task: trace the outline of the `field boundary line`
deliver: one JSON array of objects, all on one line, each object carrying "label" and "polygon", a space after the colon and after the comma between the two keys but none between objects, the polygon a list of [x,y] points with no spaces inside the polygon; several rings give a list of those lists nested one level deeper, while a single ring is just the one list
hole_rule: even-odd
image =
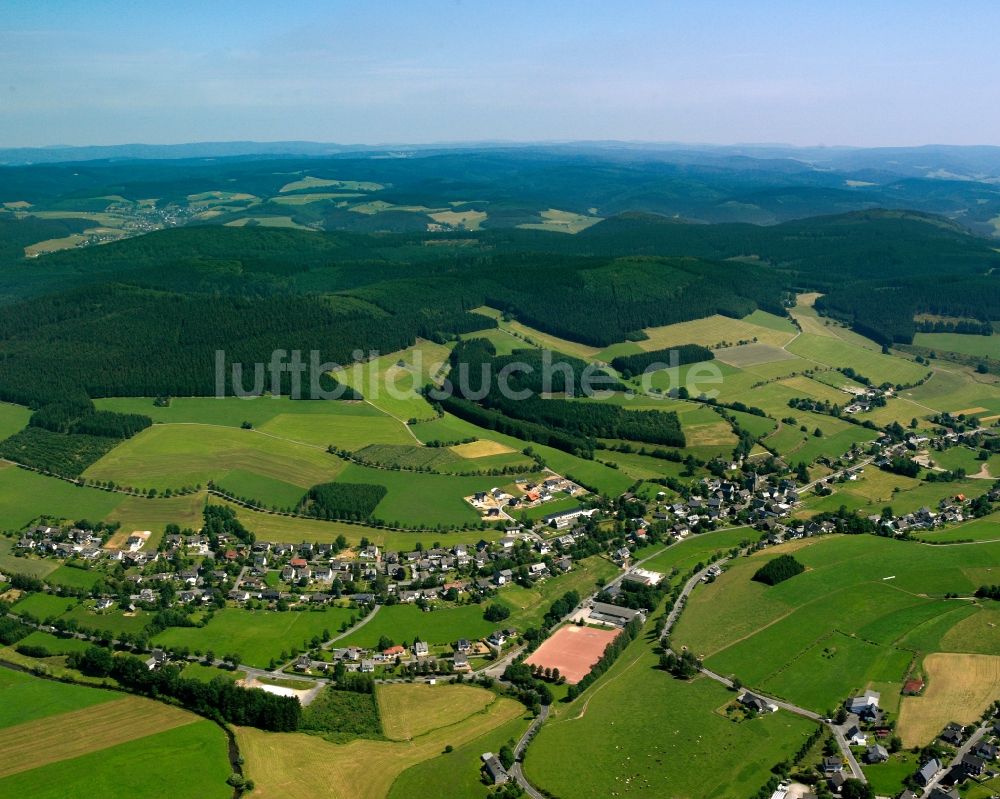
[{"label": "field boundary line", "polygon": [[[82,709],[54,715],[5,728],[0,733],[0,740],[6,756],[4,765],[0,767],[0,778],[111,748],[203,720],[198,716],[175,706],[159,703],[151,709],[145,705],[149,701],[133,695],[124,694],[121,698]],[[75,726],[82,723],[88,728],[93,724],[104,725],[97,733]],[[80,734],[69,738],[74,731]]]}]

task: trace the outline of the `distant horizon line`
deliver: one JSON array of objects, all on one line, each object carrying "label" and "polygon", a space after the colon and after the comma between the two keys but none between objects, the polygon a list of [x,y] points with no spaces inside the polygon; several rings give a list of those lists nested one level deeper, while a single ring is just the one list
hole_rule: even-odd
[{"label": "distant horizon line", "polygon": [[421,142],[392,141],[378,142],[342,142],[307,139],[211,139],[171,142],[131,141],[77,144],[65,143],[18,145],[0,144],[0,150],[36,150],[43,151],[77,149],[105,149],[133,147],[163,148],[193,146],[234,145],[284,146],[303,145],[352,149],[371,149],[378,150],[404,148],[423,149],[446,148],[464,148],[480,146],[509,147],[556,146],[614,146],[679,149],[688,148],[711,149],[729,149],[748,148],[802,150],[907,150],[931,148],[970,149],[979,148],[1000,149],[1000,144],[953,144],[938,142],[927,142],[920,144],[890,144],[874,145],[852,144],[796,144],[785,142],[752,141],[723,143],[688,141],[637,139],[554,139],[474,139],[440,140]]}]

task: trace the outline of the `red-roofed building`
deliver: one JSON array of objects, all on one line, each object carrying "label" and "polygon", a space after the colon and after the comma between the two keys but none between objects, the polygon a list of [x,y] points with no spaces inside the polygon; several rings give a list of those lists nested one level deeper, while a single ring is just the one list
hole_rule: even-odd
[{"label": "red-roofed building", "polygon": [[297,557],[291,559],[290,564],[294,568],[301,568],[307,566],[307,561],[303,558]]}]

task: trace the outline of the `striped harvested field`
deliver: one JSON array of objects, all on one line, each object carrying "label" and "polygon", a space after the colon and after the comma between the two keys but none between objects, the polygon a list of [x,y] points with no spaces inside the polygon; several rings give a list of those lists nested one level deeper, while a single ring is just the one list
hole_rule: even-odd
[{"label": "striped harvested field", "polygon": [[0,730],[0,751],[4,751],[4,757],[0,763],[0,778],[63,760],[76,757],[198,721],[199,717],[175,707],[138,697],[126,697],[118,700],[13,726]]}]

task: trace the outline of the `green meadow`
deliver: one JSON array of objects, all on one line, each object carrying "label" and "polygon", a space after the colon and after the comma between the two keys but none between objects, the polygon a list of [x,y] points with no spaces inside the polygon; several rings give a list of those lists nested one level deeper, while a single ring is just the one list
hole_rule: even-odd
[{"label": "green meadow", "polygon": [[31,413],[28,409],[22,406],[5,403],[0,403],[0,440],[5,439],[24,428],[27,424]]},{"label": "green meadow", "polygon": [[294,509],[304,497],[306,490],[302,487],[271,477],[264,476],[242,469],[234,469],[215,482],[219,489],[232,496],[252,499],[263,505]]},{"label": "green meadow", "polygon": [[[51,716],[82,709],[119,698],[118,694],[75,685],[39,679],[24,673],[0,667],[0,729]],[[3,793],[0,789],[0,795],[15,795]]]},{"label": "green meadow", "polygon": [[[256,431],[214,425],[192,424],[157,424],[121,444],[87,469],[83,475],[90,480],[109,480],[134,487],[163,489],[202,485],[214,480],[221,480],[234,468],[304,487],[334,479],[343,467],[342,461],[327,453],[324,447],[290,442]],[[272,497],[260,497],[266,503]]]},{"label": "green meadow", "polygon": [[[806,572],[770,588],[749,578],[779,550],[766,550],[730,565],[723,577],[695,590],[674,632],[673,642],[706,657],[706,665],[719,673],[736,675],[746,683],[823,713],[852,691],[864,688],[871,681],[899,683],[917,650],[906,637],[956,610],[956,600],[944,600],[945,593],[972,594],[996,562],[1000,545],[941,548],[868,536],[837,536],[798,542],[785,546],[806,568]],[[923,646],[939,650],[942,641],[924,639]]]},{"label": "green meadow", "polygon": [[734,693],[703,677],[684,683],[656,668],[657,656],[642,637],[627,648],[609,671],[575,703],[555,706],[556,715],[543,726],[528,749],[524,765],[526,776],[538,787],[554,795],[598,799],[618,795],[671,796],[702,796],[723,799],[743,799],[754,794],[769,778],[772,765],[792,755],[814,728],[811,723],[784,711],[735,724],[719,711],[734,698]]},{"label": "green meadow", "polygon": [[153,398],[109,398],[93,400],[98,409],[126,413],[136,413],[148,416],[156,423],[198,423],[240,427],[245,421],[257,428],[282,415],[330,417],[379,417],[384,415],[367,403],[355,401],[295,400],[267,395],[253,398],[223,397],[172,397],[168,406],[156,406]]},{"label": "green meadow", "polygon": [[388,550],[412,550],[418,541],[426,545],[438,540],[447,547],[459,543],[476,543],[480,538],[490,541],[499,539],[503,535],[502,530],[492,526],[467,530],[440,530],[432,529],[399,531],[376,528],[360,523],[337,522],[260,512],[237,506],[216,497],[210,497],[211,504],[223,504],[233,507],[238,517],[247,528],[254,531],[258,538],[271,541],[296,543],[306,541],[316,543],[330,543],[342,534],[351,546],[357,546],[362,537]]},{"label": "green meadow", "polygon": [[399,522],[424,526],[445,525],[459,525],[479,522],[480,514],[462,498],[480,491],[485,491],[505,481],[505,478],[486,476],[469,477],[384,470],[348,463],[338,478],[338,482],[384,485],[389,491],[374,510],[374,517],[392,524]]},{"label": "green meadow", "polygon": [[199,720],[186,725],[25,771],[0,779],[0,796],[30,796],[34,799],[89,799],[95,796],[124,799],[140,796],[154,799],[228,799],[233,791],[225,782],[230,773],[225,733],[212,721]]},{"label": "green meadow", "polygon": [[481,797],[484,789],[481,774],[482,761],[480,757],[483,752],[498,752],[500,748],[511,740],[518,741],[530,722],[522,718],[510,721],[491,731],[451,751],[412,766],[401,773],[393,783],[388,794],[388,799],[411,799],[415,796],[426,796],[451,797],[458,799]]},{"label": "green meadow", "polygon": [[424,385],[431,383],[447,361],[450,348],[427,341],[421,341],[414,346],[405,350],[380,356],[364,363],[358,363],[334,373],[336,379],[360,393],[369,403],[385,413],[405,422],[412,418],[419,420],[433,419],[435,415],[433,408],[419,392]]},{"label": "green meadow", "polygon": [[788,350],[802,357],[829,367],[842,368],[851,367],[858,373],[867,377],[877,384],[883,381],[887,381],[897,384],[912,384],[927,376],[928,368],[902,357],[877,353],[837,338],[807,333],[804,333],[788,345]]},{"label": "green meadow", "polygon": [[45,476],[8,464],[0,463],[0,529],[19,530],[42,515],[71,520],[83,519],[102,519],[122,501],[122,495],[104,492],[96,489],[80,487],[67,481]]},{"label": "green meadow", "polygon": [[430,611],[424,611],[415,605],[407,604],[398,604],[381,608],[374,617],[362,627],[339,641],[337,645],[348,646],[374,647],[383,635],[398,644],[405,642],[411,644],[417,638],[433,645],[449,644],[461,638],[476,639],[487,635],[500,626],[510,625],[509,619],[501,624],[486,621],[483,617],[485,605],[440,606]]},{"label": "green meadow", "polygon": [[918,333],[914,337],[914,345],[927,348],[932,350],[953,352],[973,356],[996,358],[1000,357],[1000,334],[995,333],[990,336],[948,333]]},{"label": "green meadow", "polygon": [[225,608],[218,611],[204,627],[172,627],[155,636],[155,644],[169,648],[187,647],[191,650],[214,651],[217,657],[230,653],[238,653],[249,666],[266,667],[271,659],[279,659],[282,650],[287,653],[293,648],[304,650],[314,636],[323,637],[324,630],[335,633],[343,622],[348,621],[352,615],[361,618],[361,611],[329,607],[322,610],[288,611],[284,612],[265,610],[252,611],[239,608]]}]

